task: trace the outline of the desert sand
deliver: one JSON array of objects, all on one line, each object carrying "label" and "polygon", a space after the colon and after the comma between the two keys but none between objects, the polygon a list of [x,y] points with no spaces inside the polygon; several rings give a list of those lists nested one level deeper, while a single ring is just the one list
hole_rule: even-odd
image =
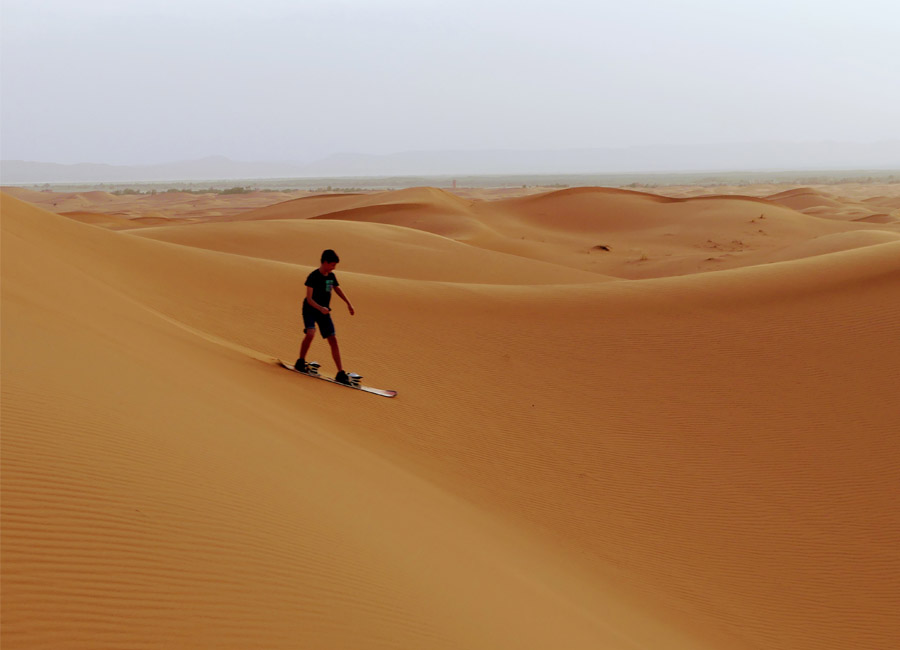
[{"label": "desert sand", "polygon": [[[114,197],[103,193],[55,195],[8,187],[2,196],[2,638],[5,648],[102,648],[717,649],[828,650],[897,648],[900,636],[900,430],[900,197],[892,185],[843,191],[839,188],[670,188],[653,193],[604,188],[495,192],[423,188],[363,194]],[[373,396],[286,372],[277,363],[297,356],[303,283],[324,247],[339,251],[337,276],[358,312],[353,318],[338,300],[335,318],[345,364],[371,385],[400,391],[396,400]],[[317,338],[310,355],[334,372],[326,344]]]}]

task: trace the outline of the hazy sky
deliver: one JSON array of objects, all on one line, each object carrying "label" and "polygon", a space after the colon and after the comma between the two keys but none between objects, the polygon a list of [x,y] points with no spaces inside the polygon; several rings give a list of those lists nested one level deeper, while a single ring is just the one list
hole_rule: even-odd
[{"label": "hazy sky", "polygon": [[677,0],[557,1],[423,0],[2,0],[2,58],[0,62],[0,154],[2,158],[62,162],[150,163],[222,155],[238,160],[311,160],[339,152],[381,153],[439,149],[552,149],[667,144],[830,140],[860,142],[900,138],[900,3],[895,0]]}]

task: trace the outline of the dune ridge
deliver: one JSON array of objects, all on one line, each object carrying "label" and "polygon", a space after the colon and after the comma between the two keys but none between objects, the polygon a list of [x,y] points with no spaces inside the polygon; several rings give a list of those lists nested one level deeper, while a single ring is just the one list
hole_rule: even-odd
[{"label": "dune ridge", "polygon": [[180,226],[144,229],[133,234],[143,237],[213,250],[304,265],[313,260],[327,247],[352,248],[356,253],[348,265],[353,272],[430,281],[444,281],[489,284],[551,284],[602,281],[614,278],[563,266],[465,245],[455,240],[428,232],[384,223],[307,220],[282,220],[210,223],[186,229]]},{"label": "dune ridge", "polygon": [[[614,188],[570,188],[510,198],[465,201],[449,193],[429,188],[412,189],[378,194],[299,199],[254,210],[232,220],[337,220],[402,226],[450,238],[480,248],[561,265],[606,276],[634,279],[688,274],[751,265],[790,255],[794,249],[803,257],[803,243],[816,237],[877,228],[883,220],[873,222],[841,220],[805,214],[772,200],[757,197],[717,195],[680,198]],[[844,238],[844,245],[863,239]]]},{"label": "dune ridge", "polygon": [[[359,221],[331,219],[271,220],[187,225],[116,232],[51,214],[3,195],[3,641],[26,646],[157,647],[319,647],[888,648],[900,634],[893,612],[900,576],[894,542],[900,535],[895,374],[900,364],[900,245],[889,231],[820,229],[816,218],[777,208],[770,218],[813,238],[805,256],[709,272],[617,281],[571,267],[571,227],[586,218],[571,205],[538,198],[557,219],[530,225],[551,246],[512,253],[395,224],[397,195]],[[287,375],[274,362],[296,354],[303,279],[314,262],[300,260],[329,238],[341,244],[341,280],[359,313],[336,316],[345,358],[377,385],[401,389],[399,400],[359,399],[357,393]],[[541,215],[501,205],[455,203],[436,197],[431,208],[407,212],[481,222],[496,245]],[[392,255],[421,249],[405,270],[370,253],[374,241]],[[716,199],[701,220],[743,219],[720,211]],[[642,207],[686,204],[628,196]],[[399,198],[428,205],[427,192],[408,192]],[[451,268],[452,262],[490,269],[485,275]],[[542,285],[545,270],[563,279]]]}]

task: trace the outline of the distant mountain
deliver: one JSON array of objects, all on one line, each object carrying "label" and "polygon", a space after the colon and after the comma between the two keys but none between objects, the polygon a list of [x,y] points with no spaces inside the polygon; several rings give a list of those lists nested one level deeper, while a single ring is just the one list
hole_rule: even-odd
[{"label": "distant mountain", "polygon": [[443,175],[573,174],[647,172],[714,172],[764,170],[768,171],[878,169],[900,169],[900,140],[870,143],[783,143],[775,142],[748,144],[658,146],[556,150],[413,151],[385,155],[339,154],[312,163],[286,162],[239,162],[220,156],[157,165],[119,166],[86,163],[70,165],[12,160],[0,161],[0,183],[8,185],[37,183],[175,181],[356,176]]},{"label": "distant mountain", "polygon": [[305,166],[299,163],[281,162],[237,162],[222,156],[211,156],[202,159],[152,165],[120,166],[93,163],[65,164],[11,160],[0,161],[0,183],[7,185],[34,183],[173,181],[292,177],[305,175]]},{"label": "distant mountain", "polygon": [[651,146],[614,149],[525,150],[439,151],[405,152],[379,156],[351,154],[335,155],[307,166],[308,174],[318,176],[347,175],[360,176],[401,175],[552,174],[713,171],[851,169],[900,169],[900,140],[865,144],[825,142],[821,143],[771,143],[715,145]]}]

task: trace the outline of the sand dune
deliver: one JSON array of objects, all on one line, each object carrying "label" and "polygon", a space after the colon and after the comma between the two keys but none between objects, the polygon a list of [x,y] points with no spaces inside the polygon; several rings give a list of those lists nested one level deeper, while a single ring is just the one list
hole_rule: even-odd
[{"label": "sand dune", "polygon": [[714,194],[751,196],[766,199],[805,213],[825,218],[891,223],[900,223],[900,212],[896,212],[900,198],[900,183],[845,182],[805,187],[786,186],[782,184],[727,185],[701,186],[678,186],[654,188],[653,191],[674,198],[687,198],[705,196]]},{"label": "sand dune", "polygon": [[[356,210],[391,204],[398,206],[398,212],[413,204],[430,211],[456,213],[470,211],[475,204],[546,194],[548,190],[537,187],[492,188],[459,188],[450,192],[434,188],[413,188],[391,192],[363,192],[355,194],[314,194],[304,191],[256,191],[237,194],[199,194],[173,190],[141,195],[115,195],[105,192],[54,192],[13,187],[1,188],[11,195],[57,213],[71,211],[94,212],[132,218],[156,211],[166,218],[194,220],[294,219],[335,213],[343,209]],[[653,187],[653,194],[629,192],[647,198],[657,194],[657,200],[724,197],[765,199],[805,213],[827,218],[900,224],[900,183],[847,183],[800,187],[778,184],[689,186]],[[598,194],[597,188],[573,188],[562,191],[578,194]],[[629,190],[608,189],[599,191],[610,196],[628,194]],[[261,210],[256,216],[249,210]],[[303,197],[303,202],[290,202]]]},{"label": "sand dune", "polygon": [[799,244],[815,237],[867,227],[862,224],[837,224],[832,221],[808,216],[767,201],[750,197],[710,196],[686,199],[674,199],[641,193],[597,188],[579,188],[496,203],[490,206],[509,215],[504,229],[505,243],[496,246],[524,254],[540,255],[535,251],[553,246],[558,259],[568,259],[570,265],[604,274],[633,279],[677,275],[755,264],[754,257],[790,244]]},{"label": "sand dune", "polygon": [[895,197],[878,196],[874,197],[870,197],[862,201],[865,203],[875,205],[883,208],[894,209],[900,209],[900,197]]},{"label": "sand dune", "polygon": [[136,227],[134,220],[127,219],[113,215],[87,211],[74,211],[70,212],[62,212],[61,215],[87,224],[103,226],[112,229],[128,229]]},{"label": "sand dune", "polygon": [[842,232],[824,235],[794,244],[787,245],[782,248],[745,256],[744,261],[754,264],[763,264],[775,262],[795,260],[887,243],[900,241],[900,232],[896,232],[876,230],[862,230],[860,231]]},{"label": "sand dune", "polygon": [[[228,218],[233,221],[268,220],[327,220],[390,225],[419,230],[485,249],[541,261],[600,275],[634,279],[678,275],[750,265],[790,246],[800,247],[814,237],[875,227],[886,222],[874,218],[869,222],[842,223],[805,214],[773,202],[756,197],[710,196],[683,199],[609,188],[575,188],[494,200],[465,200],[435,188],[414,188],[381,194],[343,195],[303,198],[266,207]],[[191,235],[196,245],[219,249],[218,245],[197,244],[197,235]]]},{"label": "sand dune", "polygon": [[448,192],[434,188],[412,188],[373,194],[348,194],[307,197],[247,212],[233,218],[237,220],[301,219],[321,219],[377,223],[408,227],[459,240],[471,241],[479,236],[489,236],[490,229],[481,222],[472,211],[473,202],[462,199]]},{"label": "sand dune", "polygon": [[584,271],[575,271],[567,267],[473,247],[427,232],[378,223],[310,220],[304,220],[209,223],[188,228],[180,226],[146,229],[136,233],[140,236],[184,245],[307,266],[310,260],[316,261],[322,250],[330,247],[353,251],[353,256],[342,266],[342,270],[373,275],[422,280],[488,284],[557,284],[594,282],[613,278]]},{"label": "sand dune", "polygon": [[[289,200],[307,192],[252,192],[224,195],[209,193],[198,194],[180,191],[171,191],[143,194],[129,194],[117,195],[101,191],[75,193],[40,191],[25,188],[3,187],[3,191],[10,195],[56,213],[96,213],[129,220],[152,217],[190,221],[212,216],[222,217],[240,213],[255,208]],[[125,224],[115,223],[110,225],[121,230]],[[140,222],[134,222],[131,227],[141,227]]]},{"label": "sand dune", "polygon": [[791,190],[781,192],[768,197],[768,200],[779,203],[793,209],[801,210],[812,207],[841,207],[842,203],[834,198],[828,193],[810,188],[798,188]]},{"label": "sand dune", "polygon": [[869,215],[855,218],[853,221],[869,223],[892,224],[900,223],[900,210],[895,215],[877,212]]},{"label": "sand dune", "polygon": [[770,200],[805,213],[828,218],[875,223],[885,223],[900,222],[900,215],[892,216],[888,213],[896,202],[896,198],[891,199],[884,197],[872,197],[862,200],[853,200],[835,196],[830,193],[819,189],[807,188],[799,188],[778,193],[768,197]]},{"label": "sand dune", "polygon": [[[4,643],[18,647],[629,648],[890,649],[900,636],[895,610],[900,587],[898,480],[900,473],[896,373],[900,363],[900,243],[893,228],[820,219],[765,201],[726,198],[674,201],[633,193],[574,191],[519,200],[457,201],[437,190],[303,200],[247,213],[247,220],[188,224],[120,232],[58,216],[5,195],[2,199],[3,334],[2,539]],[[339,306],[336,318],[345,361],[371,384],[400,390],[390,401],[288,374],[274,364],[296,355],[303,281],[325,241],[339,241],[339,278],[359,313],[352,318]],[[609,280],[582,259],[650,245],[687,249],[700,237],[723,239],[750,227],[766,229],[774,243],[716,273],[686,273],[687,257],[647,280]],[[627,260],[594,265],[621,271]],[[313,350],[330,370],[322,341]],[[586,252],[606,240],[612,251]]]}]

